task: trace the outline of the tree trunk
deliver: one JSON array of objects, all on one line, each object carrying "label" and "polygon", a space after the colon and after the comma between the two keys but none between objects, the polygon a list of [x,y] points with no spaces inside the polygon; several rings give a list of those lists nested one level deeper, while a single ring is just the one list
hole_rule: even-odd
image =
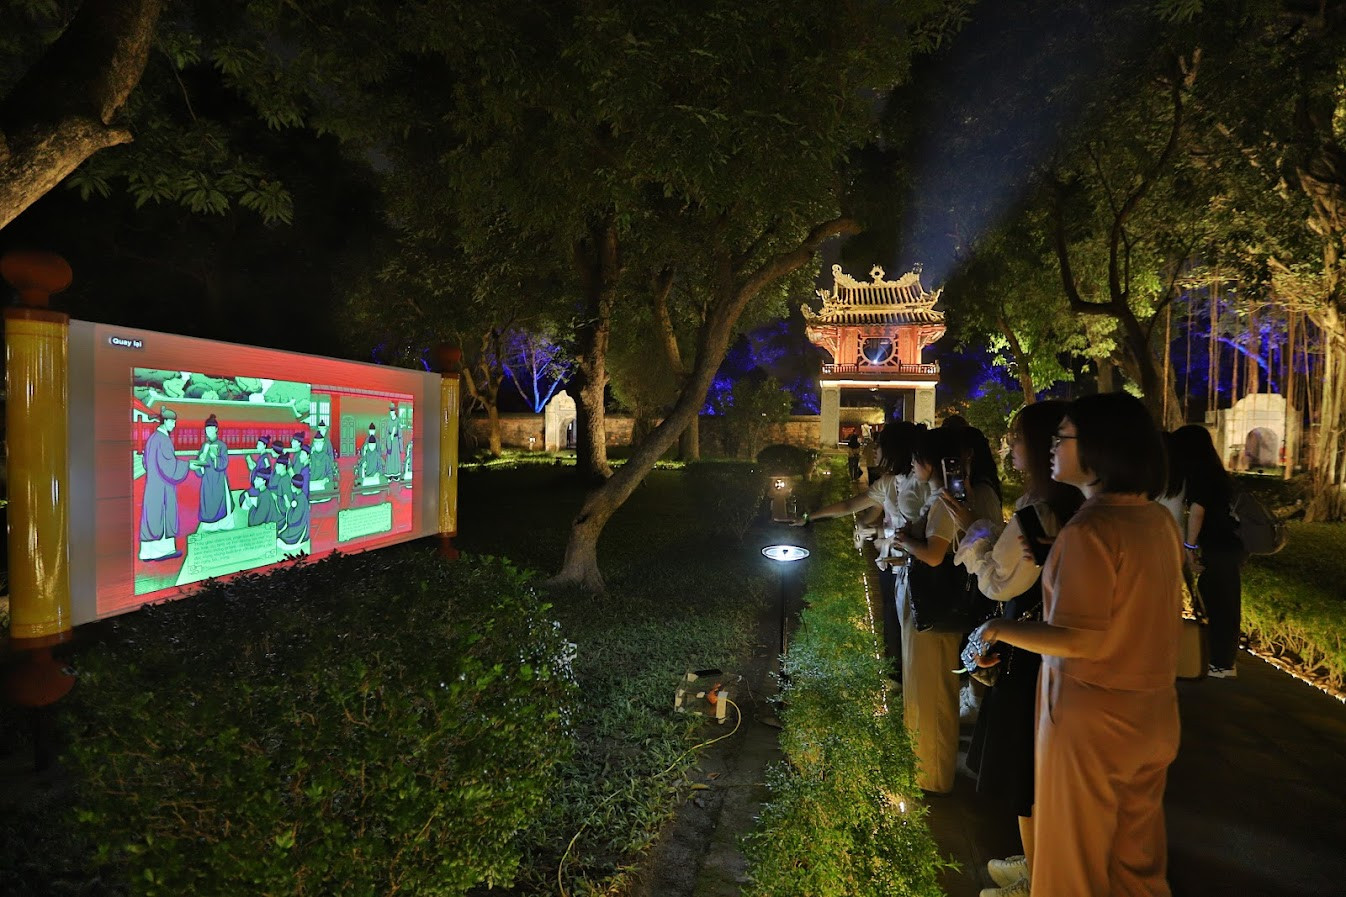
[{"label": "tree trunk", "polygon": [[737,272],[728,263],[718,280],[714,299],[701,330],[695,364],[685,381],[670,413],[633,452],[628,461],[599,487],[589,493],[573,522],[562,568],[548,583],[554,586],[578,586],[590,592],[603,591],[604,581],[598,566],[597,541],[608,521],[700,412],[715,373],[727,351],[737,322],[748,303],[767,286],[808,263],[822,242],[833,235],[857,233],[859,225],[851,219],[841,218],[816,226],[796,248],[769,258],[751,272]]},{"label": "tree trunk", "polygon": [[692,417],[679,439],[678,460],[685,462],[700,461],[700,453],[699,412]]},{"label": "tree trunk", "polygon": [[609,221],[594,228],[588,238],[578,242],[575,248],[575,260],[585,292],[587,318],[578,328],[576,369],[569,392],[576,401],[576,446],[577,472],[583,481],[599,481],[613,475],[607,459],[604,397],[608,379],[606,364],[613,310],[616,298],[618,270],[618,243],[615,225]]},{"label": "tree trunk", "polygon": [[[575,442],[576,446],[577,473],[583,482],[600,481],[610,476],[612,472],[607,460],[604,397],[605,377],[599,379],[592,373],[594,366],[581,360],[567,390],[576,402]],[[605,366],[600,358],[597,367],[605,373]]]},{"label": "tree trunk", "polygon": [[[666,267],[655,279],[652,289],[654,320],[668,367],[681,387],[687,375],[668,307],[668,299],[674,283],[674,270]],[[691,420],[679,438],[678,460],[685,462],[700,460],[699,412]]]},{"label": "tree trunk", "polygon": [[1329,304],[1322,313],[1312,315],[1322,331],[1324,344],[1323,367],[1323,386],[1320,396],[1320,410],[1317,443],[1310,473],[1312,491],[1305,518],[1309,522],[1341,521],[1346,515],[1346,320],[1333,304]]},{"label": "tree trunk", "polygon": [[997,324],[1002,334],[1006,339],[1015,361],[1016,375],[1022,390],[1024,398],[1024,404],[1030,404],[1036,401],[1035,390],[1031,374],[1031,356],[1023,350],[1022,345],[1006,317],[1002,315],[997,317]]},{"label": "tree trunk", "polygon": [[111,125],[143,74],[163,0],[85,0],[63,32],[0,102],[0,229],[6,225],[99,150],[132,141],[131,132]]},{"label": "tree trunk", "polygon": [[486,405],[488,420],[488,447],[492,457],[499,458],[503,452],[499,411],[497,402],[493,401]]}]

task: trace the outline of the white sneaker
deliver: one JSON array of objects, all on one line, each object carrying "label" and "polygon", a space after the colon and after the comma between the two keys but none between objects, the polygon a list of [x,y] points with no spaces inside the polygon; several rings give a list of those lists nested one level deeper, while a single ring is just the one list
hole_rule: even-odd
[{"label": "white sneaker", "polygon": [[1027,879],[1029,874],[1025,855],[1016,855],[1002,859],[992,859],[987,864],[987,871],[994,882],[999,886],[1004,887],[1012,885],[1021,879]]},{"label": "white sneaker", "polygon": [[1235,667],[1219,667],[1212,664],[1208,668],[1208,672],[1207,676],[1210,678],[1237,678],[1237,672]]},{"label": "white sneaker", "polygon": [[974,724],[980,709],[980,698],[973,688],[970,681],[962,686],[960,693],[960,707],[959,714],[960,724]]},{"label": "white sneaker", "polygon": [[987,888],[980,891],[980,897],[1030,897],[1031,892],[1029,879],[1025,877],[1003,887]]}]

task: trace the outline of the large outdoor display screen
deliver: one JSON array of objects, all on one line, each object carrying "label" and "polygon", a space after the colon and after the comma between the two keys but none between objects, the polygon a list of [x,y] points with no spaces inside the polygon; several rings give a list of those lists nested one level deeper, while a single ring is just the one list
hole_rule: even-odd
[{"label": "large outdoor display screen", "polygon": [[72,321],[70,371],[72,605],[78,622],[123,612],[148,602],[183,596],[205,580],[264,568],[288,560],[375,548],[433,533],[437,524],[439,395],[437,375]]}]

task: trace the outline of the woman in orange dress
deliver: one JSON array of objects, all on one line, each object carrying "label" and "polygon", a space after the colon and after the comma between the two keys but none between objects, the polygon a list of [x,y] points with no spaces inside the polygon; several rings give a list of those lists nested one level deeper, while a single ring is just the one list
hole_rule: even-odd
[{"label": "woman in orange dress", "polygon": [[997,641],[1043,654],[1037,705],[1034,823],[1037,847],[1030,889],[1034,897],[1169,895],[1163,797],[1167,770],[1178,749],[1179,721],[1175,686],[1181,613],[1182,541],[1170,513],[1152,499],[1165,488],[1167,467],[1160,434],[1142,403],[1123,392],[1088,397],[1072,403],[1054,439],[1053,479],[1079,487],[1087,500],[1058,536],[1043,568],[1043,622],[990,621],[973,636],[990,645]]}]

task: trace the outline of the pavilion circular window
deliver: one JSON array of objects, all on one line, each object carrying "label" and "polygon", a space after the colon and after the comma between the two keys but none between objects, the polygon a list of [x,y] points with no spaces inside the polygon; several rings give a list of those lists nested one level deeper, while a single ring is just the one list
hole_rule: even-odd
[{"label": "pavilion circular window", "polygon": [[896,346],[893,340],[889,338],[865,338],[861,346],[861,352],[865,362],[871,365],[884,365],[893,362],[896,351]]}]

